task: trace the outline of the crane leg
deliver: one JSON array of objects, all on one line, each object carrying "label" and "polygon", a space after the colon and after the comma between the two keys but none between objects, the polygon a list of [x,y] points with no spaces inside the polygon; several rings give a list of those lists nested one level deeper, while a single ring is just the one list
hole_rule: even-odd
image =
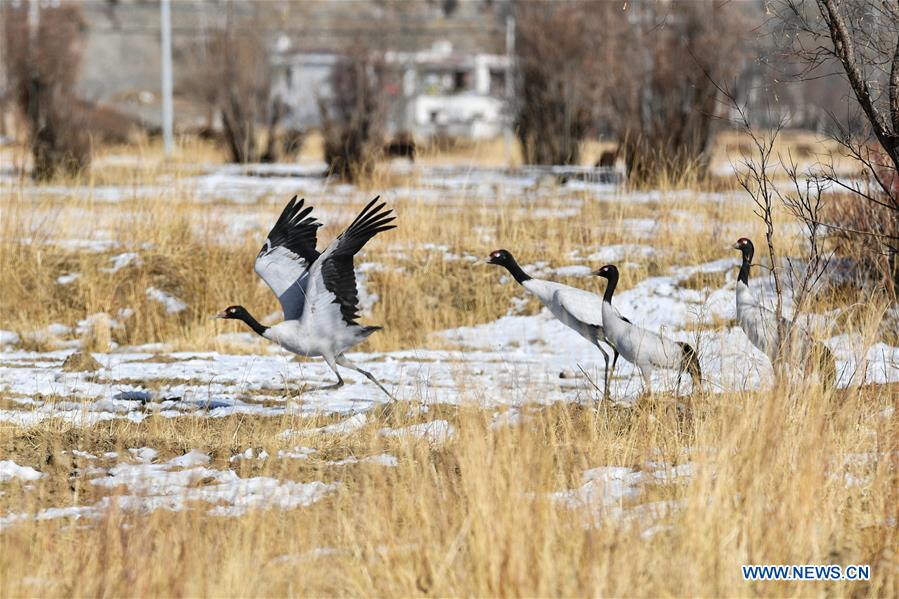
[{"label": "crane leg", "polygon": [[617,361],[620,355],[617,349],[613,348],[613,358],[611,371],[609,374],[609,384],[614,374],[617,363]]},{"label": "crane leg", "polygon": [[392,401],[396,401],[395,397],[390,392],[369,372],[364,370],[350,361],[342,354],[336,357],[336,364],[356,371],[363,375],[380,388]]},{"label": "crane leg", "polygon": [[340,375],[336,367],[334,360],[330,360],[326,358],[324,359],[328,365],[333,371],[337,378],[337,382],[333,384],[319,387],[315,390],[327,390],[340,388],[344,385],[344,381]]},{"label": "crane leg", "polygon": [[[610,377],[609,358],[608,354],[597,342],[596,346],[602,354],[604,359],[604,376],[603,399],[604,401],[608,401],[610,397],[609,388]],[[612,368],[614,369],[614,364]]]},{"label": "crane leg", "polygon": [[643,394],[651,396],[652,395],[651,378],[651,374],[649,370],[650,369],[640,368],[640,370],[644,383]]},{"label": "crane leg", "polygon": [[[620,354],[615,347],[610,345],[613,351],[613,356],[611,368],[609,366],[609,357],[608,353],[600,344],[597,340],[594,340],[594,344],[604,357],[604,376],[603,399],[607,401],[610,399],[610,383],[616,367],[618,358]],[[594,383],[593,387],[597,387]]]}]

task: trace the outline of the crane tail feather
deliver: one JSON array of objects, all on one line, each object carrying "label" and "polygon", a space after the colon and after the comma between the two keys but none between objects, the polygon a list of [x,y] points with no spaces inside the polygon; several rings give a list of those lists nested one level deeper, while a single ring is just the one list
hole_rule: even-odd
[{"label": "crane tail feather", "polygon": [[683,353],[681,371],[686,371],[691,377],[695,389],[697,389],[702,379],[702,375],[697,352],[690,344],[683,342],[677,342]]}]

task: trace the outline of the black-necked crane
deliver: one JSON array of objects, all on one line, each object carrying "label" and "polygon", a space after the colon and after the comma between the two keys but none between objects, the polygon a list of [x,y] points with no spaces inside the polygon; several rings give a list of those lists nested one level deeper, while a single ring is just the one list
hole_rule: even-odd
[{"label": "black-necked crane", "polygon": [[609,385],[618,356],[615,351],[610,371],[608,353],[600,344],[606,341],[601,316],[602,301],[600,297],[590,292],[555,282],[534,278],[523,271],[509,251],[501,249],[491,253],[488,259],[488,263],[504,267],[518,283],[534,296],[561,322],[576,332],[599,349],[603,356],[605,364],[603,395],[607,399],[609,395]]},{"label": "black-necked crane", "polygon": [[592,274],[607,279],[607,285],[603,296],[601,309],[606,339],[625,359],[635,365],[639,370],[644,382],[644,393],[651,394],[651,373],[656,368],[678,370],[678,388],[683,372],[688,372],[693,382],[693,390],[698,391],[701,379],[701,370],[695,349],[687,343],[673,340],[659,334],[633,324],[628,319],[624,318],[612,304],[612,300],[619,278],[618,268],[614,265],[605,265]]},{"label": "black-necked crane", "polygon": [[366,206],[345,231],[332,241],[321,254],[316,250],[317,230],[321,225],[311,214],[312,208],[294,197],[289,202],[269,234],[255,261],[255,271],[274,292],[282,306],[284,321],[269,327],[263,326],[242,305],[229,306],[217,318],[241,320],[256,333],[295,354],[310,357],[322,357],[338,378],[337,382],[319,389],[337,388],[345,384],[336,366],[356,370],[374,383],[393,400],[392,395],[369,373],[348,360],[344,353],[383,327],[361,325],[357,322],[359,305],[353,258],[368,241],[378,233],[395,228],[393,215],[377,197]]},{"label": "black-necked crane", "polygon": [[[738,323],[753,345],[768,357],[771,364],[775,366],[781,352],[777,318],[774,312],[762,305],[749,286],[749,275],[755,247],[749,238],[739,238],[732,248],[741,251],[742,259],[736,286],[736,313]],[[780,328],[793,345],[790,349],[790,358],[803,363],[813,349],[819,352],[820,367],[824,375],[824,383],[832,387],[835,380],[836,372],[834,356],[827,346],[812,339],[806,331],[786,318],[782,318]]]}]

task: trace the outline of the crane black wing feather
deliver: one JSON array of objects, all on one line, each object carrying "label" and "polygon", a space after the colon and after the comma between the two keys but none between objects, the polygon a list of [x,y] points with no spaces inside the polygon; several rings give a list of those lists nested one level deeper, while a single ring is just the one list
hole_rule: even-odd
[{"label": "crane black wing feather", "polygon": [[288,203],[269,234],[255,261],[255,270],[278,297],[286,320],[297,319],[303,312],[309,268],[318,258],[320,254],[315,249],[317,241],[317,229],[322,225],[311,215],[312,206],[305,206],[305,201],[294,196]]},{"label": "crane black wing feather", "polygon": [[317,236],[317,229],[322,225],[313,217],[308,215],[313,211],[312,206],[304,206],[305,200],[301,198],[298,203],[295,195],[287,205],[269,234],[260,254],[268,248],[283,247],[300,257],[306,264],[307,268],[320,256],[316,250]]},{"label": "crane black wing feather", "polygon": [[321,274],[325,288],[335,295],[334,302],[340,306],[341,316],[348,325],[356,325],[358,316],[358,297],[353,258],[370,239],[379,233],[395,228],[396,225],[391,224],[395,219],[391,209],[385,209],[386,203],[378,203],[380,197],[376,197],[368,204],[350,225],[328,248],[322,256]]}]

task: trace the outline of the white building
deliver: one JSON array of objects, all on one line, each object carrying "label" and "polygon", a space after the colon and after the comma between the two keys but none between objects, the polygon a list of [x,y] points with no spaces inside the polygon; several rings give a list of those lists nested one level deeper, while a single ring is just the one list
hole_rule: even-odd
[{"label": "white building", "polygon": [[[385,56],[388,67],[394,71],[401,84],[388,92],[387,135],[409,132],[420,141],[439,136],[473,139],[493,138],[501,134],[507,122],[505,91],[505,79],[508,61],[506,56],[481,53],[466,55],[454,53],[452,45],[445,41],[435,43],[431,49],[418,52],[388,52]],[[276,78],[274,91],[291,110],[285,124],[298,128],[313,128],[320,125],[318,99],[327,100],[331,92],[327,77],[340,56],[332,53],[294,53],[278,55],[275,61]]]},{"label": "white building", "polygon": [[441,136],[475,139],[493,138],[501,134],[507,122],[505,91],[505,77],[509,62],[505,56],[488,54],[461,55],[454,53],[451,44],[439,41],[429,50],[412,53],[387,53],[387,61],[402,71],[403,102],[398,114],[393,115],[391,126],[397,131],[410,131],[416,138],[425,139]]},{"label": "white building", "polygon": [[300,130],[318,127],[321,123],[318,102],[320,98],[326,101],[331,94],[329,79],[331,71],[340,58],[335,53],[295,53],[293,54],[276,54],[274,61],[274,82],[272,88],[273,97],[277,97],[289,107],[289,113],[284,117],[283,125]]}]

